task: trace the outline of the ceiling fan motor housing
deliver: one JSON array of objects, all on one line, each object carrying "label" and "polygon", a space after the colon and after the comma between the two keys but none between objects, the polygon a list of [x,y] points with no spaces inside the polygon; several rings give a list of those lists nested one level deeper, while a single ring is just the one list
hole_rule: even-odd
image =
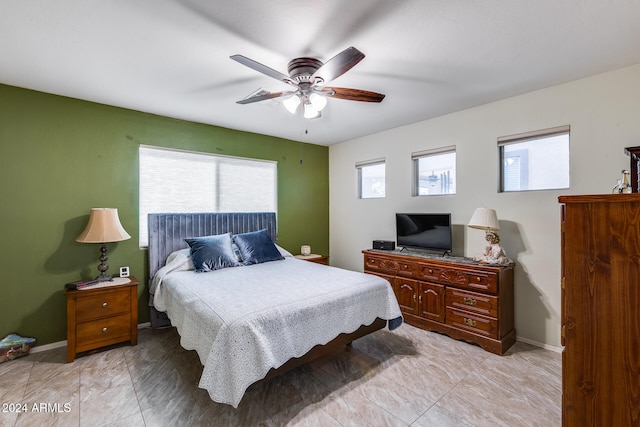
[{"label": "ceiling fan motor housing", "polygon": [[288,63],[288,71],[292,80],[299,83],[309,83],[311,76],[324,64],[319,60],[314,58],[304,57],[299,58],[295,58]]}]

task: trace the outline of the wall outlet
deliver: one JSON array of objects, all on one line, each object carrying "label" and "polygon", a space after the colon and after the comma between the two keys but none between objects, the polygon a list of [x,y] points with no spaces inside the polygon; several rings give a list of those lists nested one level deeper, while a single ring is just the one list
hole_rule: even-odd
[{"label": "wall outlet", "polygon": [[123,266],[125,267],[120,267],[120,277],[129,277],[129,267],[127,266]]}]

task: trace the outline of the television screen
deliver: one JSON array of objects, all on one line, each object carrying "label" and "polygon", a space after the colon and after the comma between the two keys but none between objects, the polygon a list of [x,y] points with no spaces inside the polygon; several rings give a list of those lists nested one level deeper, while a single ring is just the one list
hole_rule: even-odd
[{"label": "television screen", "polygon": [[403,247],[416,248],[445,252],[452,252],[451,214],[435,213],[422,213],[416,214],[396,213],[397,246]]}]

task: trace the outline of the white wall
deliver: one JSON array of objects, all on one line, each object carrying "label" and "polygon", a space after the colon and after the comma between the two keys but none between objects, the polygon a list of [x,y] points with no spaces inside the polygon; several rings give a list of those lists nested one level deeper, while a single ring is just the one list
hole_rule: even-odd
[{"label": "white wall", "polygon": [[[496,209],[501,225],[500,236],[507,255],[517,262],[515,273],[515,308],[517,336],[522,340],[554,347],[560,347],[560,212],[557,197],[564,194],[589,194],[610,193],[622,169],[629,169],[629,158],[624,153],[624,146],[640,146],[640,65],[626,68],[507,99],[335,145],[330,147],[330,252],[332,265],[363,271],[362,249],[370,248],[373,239],[395,240],[395,212],[451,212],[454,225],[455,255],[475,256],[483,251],[485,233],[465,227],[476,207],[486,206]],[[498,193],[498,160],[497,137],[570,124],[570,189],[513,193]],[[450,145],[457,146],[457,195],[411,197],[411,152]],[[356,162],[386,157],[386,198],[363,200],[357,198]]]}]

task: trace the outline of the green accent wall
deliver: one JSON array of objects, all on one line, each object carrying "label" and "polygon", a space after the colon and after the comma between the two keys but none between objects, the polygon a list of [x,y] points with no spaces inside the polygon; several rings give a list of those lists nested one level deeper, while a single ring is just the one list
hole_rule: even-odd
[{"label": "green accent wall", "polygon": [[295,254],[303,244],[310,244],[315,253],[329,254],[329,212],[328,147],[310,144],[190,122],[8,86],[0,84],[0,257],[2,268],[0,279],[0,338],[10,333],[33,337],[41,345],[66,339],[66,304],[63,289],[65,283],[96,276],[100,245],[76,243],[75,238],[85,227],[91,207],[118,207],[121,222],[132,238],[125,241],[109,244],[109,273],[117,275],[119,266],[129,266],[132,274],[142,281],[139,291],[139,323],[147,322],[149,318],[147,303],[148,251],[138,249],[138,146],[142,144],[278,161],[278,210],[279,244]]}]

